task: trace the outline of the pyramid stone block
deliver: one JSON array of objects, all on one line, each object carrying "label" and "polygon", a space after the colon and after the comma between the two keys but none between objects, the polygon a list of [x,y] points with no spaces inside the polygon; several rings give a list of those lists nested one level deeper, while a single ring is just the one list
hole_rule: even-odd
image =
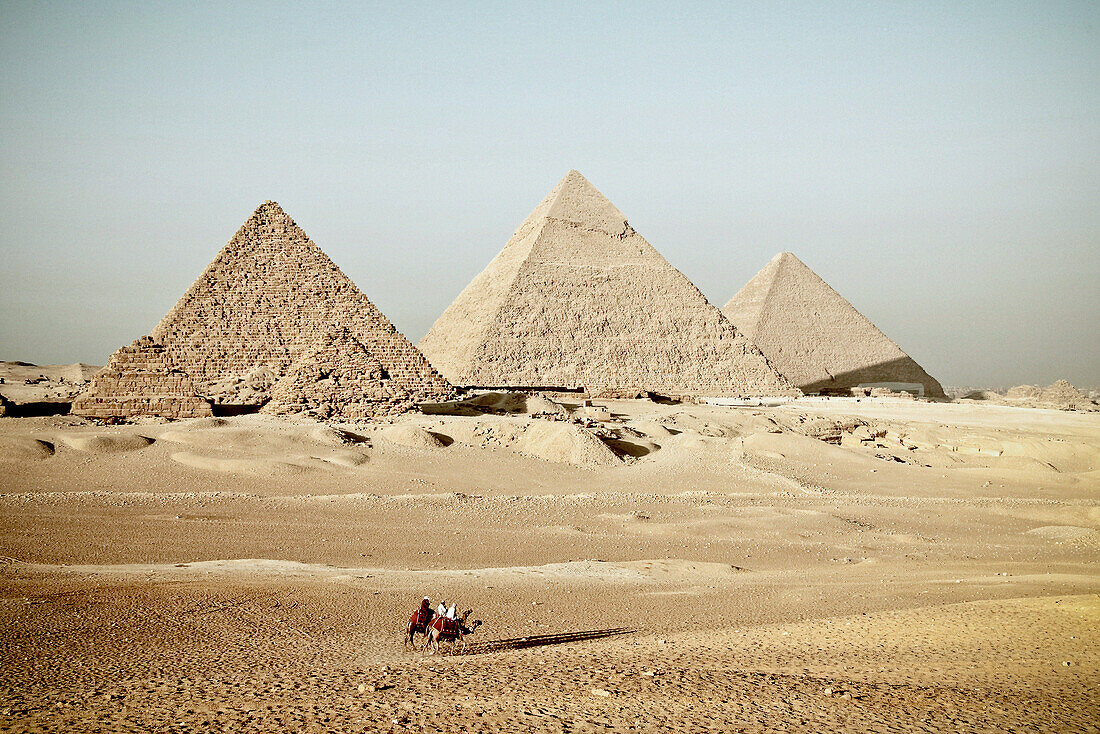
[{"label": "pyramid stone block", "polygon": [[915,392],[926,397],[944,398],[942,386],[872,323],[795,256],[789,252],[777,255],[722,308],[725,315],[759,347],[777,369],[793,384],[805,392],[846,392],[856,387],[884,387]]},{"label": "pyramid stone block", "polygon": [[210,403],[197,395],[192,380],[172,365],[164,347],[145,336],[113,353],[104,368],[93,377],[88,388],[74,400],[70,411],[76,415],[101,419],[145,416],[157,416],[175,419],[203,417],[212,415]]},{"label": "pyramid stone block", "polygon": [[631,228],[624,215],[577,171],[570,171],[519,227],[504,248],[443,313],[418,346],[449,381],[462,386],[587,389],[591,391],[651,391],[675,395],[770,395],[796,392],[755,347],[729,323],[692,283]]}]

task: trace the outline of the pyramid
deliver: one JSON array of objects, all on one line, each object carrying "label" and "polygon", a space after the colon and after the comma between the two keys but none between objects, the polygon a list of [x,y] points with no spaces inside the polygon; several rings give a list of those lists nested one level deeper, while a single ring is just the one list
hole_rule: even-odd
[{"label": "pyramid", "polygon": [[328,332],[290,366],[286,375],[277,382],[271,392],[271,400],[263,407],[263,412],[277,414],[306,412],[317,418],[355,420],[384,414],[405,412],[414,407],[411,395],[404,387],[391,378],[381,360],[372,354],[347,328],[337,327]]},{"label": "pyramid", "polygon": [[238,402],[244,384],[251,404],[266,402],[270,388],[324,335],[342,326],[383,366],[392,389],[401,389],[412,401],[445,399],[454,393],[451,386],[308,237],[274,201],[261,204],[153,331],[152,339],[162,346],[169,361],[191,379],[197,392],[219,405]]},{"label": "pyramid", "polygon": [[72,414],[96,418],[135,417],[145,415],[176,419],[212,416],[211,404],[197,395],[192,381],[172,365],[164,347],[146,336],[116,351],[109,359],[107,365],[92,378],[88,388],[75,399],[71,408]]},{"label": "pyramid", "polygon": [[726,316],[756,344],[783,375],[804,392],[847,392],[854,387],[884,387],[915,392],[928,397],[945,397],[941,385],[849,303],[790,252],[776,256],[726,304],[723,310]]},{"label": "pyramid", "polygon": [[577,171],[570,171],[519,227],[503,249],[442,314],[418,346],[449,381],[462,386],[587,389],[591,391],[645,390],[674,395],[754,395],[791,393],[791,385],[770,366],[758,349],[736,330],[687,278],[673,267],[627,223],[625,216]]}]

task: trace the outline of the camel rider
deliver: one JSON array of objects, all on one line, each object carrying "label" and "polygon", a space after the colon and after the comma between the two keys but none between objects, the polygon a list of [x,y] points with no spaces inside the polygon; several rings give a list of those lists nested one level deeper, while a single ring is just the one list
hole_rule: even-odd
[{"label": "camel rider", "polygon": [[428,619],[431,615],[431,607],[430,598],[426,596],[422,600],[420,608],[420,614],[423,619]]},{"label": "camel rider", "polygon": [[447,610],[447,608],[445,600],[441,600],[436,610],[436,615],[440,617],[445,617]]},{"label": "camel rider", "polygon": [[446,610],[446,617],[452,620],[456,619],[457,602],[452,602],[451,606]]}]

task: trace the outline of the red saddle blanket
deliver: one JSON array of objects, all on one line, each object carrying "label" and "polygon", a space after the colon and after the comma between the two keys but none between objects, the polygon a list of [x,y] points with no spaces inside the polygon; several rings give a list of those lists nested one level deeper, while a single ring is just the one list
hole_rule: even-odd
[{"label": "red saddle blanket", "polygon": [[460,631],[460,621],[454,620],[443,617],[438,617],[431,622],[431,627],[439,632],[443,636],[457,637]]},{"label": "red saddle blanket", "polygon": [[425,631],[428,624],[432,617],[432,613],[419,609],[411,615],[409,622],[413,630],[417,632]]}]

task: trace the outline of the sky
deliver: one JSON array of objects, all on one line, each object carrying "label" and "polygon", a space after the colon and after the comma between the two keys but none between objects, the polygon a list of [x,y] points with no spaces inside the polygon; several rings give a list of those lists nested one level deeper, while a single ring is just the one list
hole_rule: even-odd
[{"label": "sky", "polygon": [[792,251],[945,385],[1002,386],[1067,379],[1082,387],[1100,386],[1100,2],[616,3],[60,3],[0,2],[0,359],[47,363],[102,363],[115,348],[149,332],[260,202],[275,199],[414,344],[569,168],[578,169],[626,214],[632,226],[720,307],[779,251]]}]

